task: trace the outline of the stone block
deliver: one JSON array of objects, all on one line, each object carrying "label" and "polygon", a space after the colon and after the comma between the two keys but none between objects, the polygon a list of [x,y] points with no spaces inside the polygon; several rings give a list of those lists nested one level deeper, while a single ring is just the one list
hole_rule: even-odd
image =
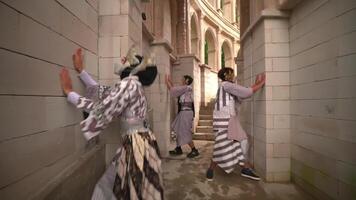
[{"label": "stone block", "polygon": [[99,26],[100,36],[104,37],[117,36],[127,36],[129,33],[129,20],[128,15],[114,15],[112,16],[100,16],[99,21]]},{"label": "stone block", "polygon": [[[0,140],[2,141],[32,134],[54,129],[56,128],[70,125],[81,120],[81,114],[68,104],[64,98],[56,97],[37,97],[15,96],[4,96],[0,98],[1,105],[8,105],[3,110],[0,116],[1,121],[3,122],[3,126],[1,126],[1,133]],[[32,117],[36,115],[36,118]],[[16,123],[20,121],[20,124]]]},{"label": "stone block", "polygon": [[269,114],[277,114],[281,115],[290,114],[290,105],[289,101],[281,101],[277,100],[275,101],[267,101],[266,104],[266,113]]},{"label": "stone block", "polygon": [[272,44],[266,44],[265,47],[265,56],[268,57],[288,57],[290,55],[289,52],[289,43],[274,43]]},{"label": "stone block", "polygon": [[273,158],[290,158],[291,156],[290,144],[283,144],[285,143],[280,144],[276,143],[277,144],[273,144]]},{"label": "stone block", "polygon": [[338,193],[339,197],[337,198],[345,200],[351,199],[354,199],[356,197],[355,186],[353,185],[346,184],[340,181],[338,187]]},{"label": "stone block", "polygon": [[[72,125],[67,127],[59,128],[39,133],[32,135],[11,140],[4,142],[0,145],[0,154],[3,159],[0,169],[1,178],[0,185],[3,187],[9,184],[17,181],[38,170],[54,163],[59,159],[69,154],[74,152],[75,148],[74,137],[73,133],[75,128]],[[26,163],[25,165],[20,163]],[[12,155],[14,156],[7,156]]]},{"label": "stone block", "polygon": [[289,144],[290,142],[290,129],[267,129],[266,132],[266,142],[269,143],[285,143]]},{"label": "stone block", "polygon": [[114,74],[114,68],[115,64],[121,63],[121,58],[101,58],[99,61],[99,75],[100,79],[106,79],[119,78],[118,76]]},{"label": "stone block", "polygon": [[338,15],[354,9],[356,6],[356,2],[352,0],[345,0],[341,1],[337,1],[337,8],[336,6],[337,13]]},{"label": "stone block", "polygon": [[99,15],[120,15],[121,5],[121,1],[119,0],[102,0],[100,1],[99,2]]},{"label": "stone block", "polygon": [[290,87],[288,86],[275,86],[271,87],[272,91],[271,90],[272,96],[271,94],[272,98],[269,100],[288,100],[290,97]]},{"label": "stone block", "polygon": [[355,32],[351,32],[353,33],[345,34],[345,35],[340,37],[339,50],[338,56],[341,56],[353,54],[356,52],[356,48],[354,44],[356,38],[356,34]]},{"label": "stone block", "polygon": [[273,71],[278,72],[282,72],[291,70],[290,69],[290,67],[289,58],[272,58],[272,63],[271,63]]},{"label": "stone block", "polygon": [[340,51],[334,46],[339,46],[339,40],[340,39],[336,38],[309,49],[298,54],[294,55],[291,56],[291,61],[290,59],[291,65],[291,70],[299,69],[300,68],[313,65],[319,63],[323,61],[329,60],[336,57]]},{"label": "stone block", "polygon": [[129,0],[120,0],[121,4],[120,10],[121,8],[121,14],[129,14]]},{"label": "stone block", "polygon": [[91,6],[92,6],[92,8],[96,11],[98,11],[99,7],[99,2],[98,1],[100,0],[86,0],[87,3]]},{"label": "stone block", "polygon": [[266,85],[271,86],[276,86],[289,85],[290,83],[290,79],[289,72],[267,72],[266,75]]},{"label": "stone block", "polygon": [[25,1],[17,0],[5,0],[1,1],[3,2],[20,12],[40,22],[46,26],[50,28],[59,32],[61,23],[60,22],[61,18],[60,18],[62,10],[63,9],[57,2],[53,1],[46,1],[44,2],[40,0]]},{"label": "stone block", "polygon": [[289,41],[289,30],[287,29],[271,29],[271,43],[288,43]]},{"label": "stone block", "polygon": [[289,172],[291,168],[291,162],[289,158],[267,158],[266,162],[266,166],[267,172]]},{"label": "stone block", "polygon": [[102,37],[100,38],[99,39],[99,53],[100,57],[107,58],[117,58],[121,57],[121,46],[120,37]]},{"label": "stone block", "polygon": [[338,148],[340,148],[339,142],[335,141],[335,139],[332,139],[307,133],[299,132],[298,133],[298,134],[293,135],[293,143],[298,145],[304,148],[332,159],[338,159],[339,154],[344,151]]},{"label": "stone block", "polygon": [[328,196],[333,198],[331,199],[337,199],[337,187],[338,183],[337,179],[335,179],[322,173],[319,171],[309,167],[305,165],[304,164],[294,160],[292,160],[292,166],[293,173],[300,177],[302,179],[306,182],[312,185],[321,192],[323,196]]},{"label": "stone block", "polygon": [[289,25],[289,24],[288,20],[284,19],[267,19],[265,20],[264,21],[264,28],[267,29],[288,29]]},{"label": "stone block", "polygon": [[354,55],[350,55],[337,58],[337,73],[336,73],[338,77],[348,76],[352,76],[356,75],[356,69],[355,65],[356,61],[356,54],[352,54]]},{"label": "stone block", "polygon": [[308,166],[325,174],[329,176],[334,178],[338,178],[337,172],[336,174],[337,168],[337,161],[321,154],[299,146],[299,144],[296,144],[291,146],[291,150],[292,158],[293,159],[304,164],[304,165]]},{"label": "stone block", "polygon": [[290,115],[273,115],[273,127],[276,128],[290,128]]},{"label": "stone block", "polygon": [[89,73],[95,77],[98,77],[99,73],[98,72],[98,56],[95,54],[94,54],[89,51],[85,51],[84,56],[84,62],[85,70]]},{"label": "stone block", "polygon": [[93,31],[98,32],[98,14],[85,0],[81,1],[63,0],[56,0],[57,2],[67,9],[72,13],[73,13],[84,23],[90,27]]},{"label": "stone block", "polygon": [[[327,118],[334,118],[336,113],[337,101],[335,100],[299,100],[297,101],[291,101],[291,114],[296,114],[304,116],[324,117]],[[347,106],[343,107],[346,108]],[[351,104],[347,105],[350,106],[350,105]]]},{"label": "stone block", "polygon": [[356,120],[356,107],[354,106],[356,102],[356,99],[354,98],[350,99],[339,99],[337,100],[336,113],[336,117],[339,119],[352,120]]},{"label": "stone block", "polygon": [[289,170],[288,172],[273,172],[273,181],[276,182],[290,182],[291,178],[291,174]]}]

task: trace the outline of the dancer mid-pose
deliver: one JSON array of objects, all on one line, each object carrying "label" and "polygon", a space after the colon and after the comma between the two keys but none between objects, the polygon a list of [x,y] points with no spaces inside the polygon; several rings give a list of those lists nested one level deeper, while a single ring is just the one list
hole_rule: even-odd
[{"label": "dancer mid-pose", "polygon": [[[213,180],[214,168],[217,166],[221,167],[226,173],[231,173],[238,164],[242,167],[241,174],[242,176],[256,180],[260,179],[252,170],[249,164],[245,161],[245,157],[247,157],[247,150],[246,148],[242,148],[239,141],[244,141],[243,144],[246,144],[247,140],[246,134],[242,128],[238,119],[239,109],[242,99],[251,97],[253,93],[262,88],[265,82],[265,75],[260,75],[256,77],[256,81],[254,85],[247,88],[234,83],[234,71],[230,68],[223,68],[218,73],[218,77],[222,80],[217,93],[215,106],[213,114],[213,127],[216,134],[212,160],[209,168],[207,171],[206,176],[208,180]],[[246,147],[246,145],[242,146]]]},{"label": "dancer mid-pose", "polygon": [[73,56],[74,66],[83,82],[85,83],[90,94],[89,97],[83,97],[73,91],[71,81],[68,70],[63,69],[60,75],[61,83],[64,93],[68,96],[68,100],[79,108],[84,109],[90,112],[88,117],[81,124],[81,128],[84,133],[85,138],[89,140],[97,135],[108,126],[114,117],[118,117],[121,123],[120,130],[116,131],[123,133],[123,145],[118,149],[113,161],[95,187],[92,197],[93,200],[149,199],[163,199],[163,191],[161,161],[158,146],[155,138],[153,134],[149,129],[145,127],[145,120],[147,109],[147,101],[144,95],[142,85],[150,85],[154,80],[157,74],[157,68],[153,64],[151,58],[147,57],[143,58],[130,50],[130,52],[115,69],[115,73],[121,76],[121,81],[118,82],[111,88],[99,86],[83,69],[83,62],[80,48]]},{"label": "dancer mid-pose", "polygon": [[186,156],[189,158],[193,158],[199,155],[198,151],[195,147],[194,143],[192,139],[192,129],[194,114],[194,110],[193,91],[192,86],[193,78],[187,75],[182,77],[182,86],[174,86],[171,79],[167,74],[166,79],[166,83],[172,97],[178,97],[178,112],[177,116],[173,122],[172,127],[173,131],[177,134],[177,147],[173,150],[169,151],[170,155],[181,155],[183,154],[181,146],[187,144],[191,147],[191,152]]}]

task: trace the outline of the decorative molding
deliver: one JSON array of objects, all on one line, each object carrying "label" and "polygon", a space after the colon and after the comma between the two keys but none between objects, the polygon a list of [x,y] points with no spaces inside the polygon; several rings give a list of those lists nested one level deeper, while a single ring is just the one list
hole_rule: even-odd
[{"label": "decorative molding", "polygon": [[259,23],[266,19],[288,19],[290,16],[290,12],[277,10],[278,9],[264,9],[266,10],[262,10],[261,15],[252,23],[249,26],[245,32],[240,38],[240,42],[243,43],[245,39],[256,27]]},{"label": "decorative molding", "polygon": [[197,56],[197,55],[192,53],[190,54],[183,54],[178,56],[178,58],[192,58],[196,60],[198,62],[200,62],[200,60]]},{"label": "decorative molding", "polygon": [[157,39],[159,40],[154,40],[151,44],[151,46],[161,46],[165,47],[168,52],[171,53],[173,52],[173,48],[168,40],[164,39]]}]

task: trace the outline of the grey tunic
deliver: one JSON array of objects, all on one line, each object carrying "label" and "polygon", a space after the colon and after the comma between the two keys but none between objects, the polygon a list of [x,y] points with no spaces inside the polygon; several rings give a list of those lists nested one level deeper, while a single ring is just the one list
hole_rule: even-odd
[{"label": "grey tunic", "polygon": [[172,129],[177,135],[177,146],[181,146],[190,143],[192,140],[192,128],[193,120],[194,116],[192,108],[193,100],[193,94],[192,87],[190,86],[178,86],[176,87],[172,87],[170,91],[172,97],[179,97],[179,102],[181,105],[181,110],[177,115],[175,119],[172,124]]}]

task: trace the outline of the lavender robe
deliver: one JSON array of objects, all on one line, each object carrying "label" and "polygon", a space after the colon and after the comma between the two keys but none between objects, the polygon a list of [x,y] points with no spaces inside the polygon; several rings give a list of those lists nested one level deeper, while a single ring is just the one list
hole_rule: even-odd
[{"label": "lavender robe", "polygon": [[181,146],[190,143],[192,140],[192,128],[193,120],[194,116],[193,111],[191,106],[187,106],[193,104],[193,94],[192,87],[190,86],[179,86],[175,87],[172,87],[170,91],[171,96],[174,97],[179,97],[179,101],[182,105],[181,110],[177,115],[175,119],[172,124],[172,129],[177,135],[177,146]]}]

